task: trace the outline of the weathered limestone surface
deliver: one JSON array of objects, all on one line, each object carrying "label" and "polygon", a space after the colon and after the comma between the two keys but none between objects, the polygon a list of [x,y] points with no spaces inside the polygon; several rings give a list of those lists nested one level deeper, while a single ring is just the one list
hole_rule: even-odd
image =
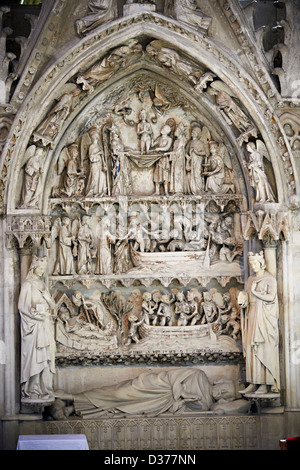
[{"label": "weathered limestone surface", "polygon": [[[1,150],[0,219],[1,264],[0,279],[0,411],[3,449],[15,447],[17,434],[86,433],[91,449],[277,449],[279,439],[299,432],[300,391],[300,329],[298,303],[300,236],[299,200],[300,124],[297,71],[299,24],[294,1],[268,6],[235,0],[120,1],[79,0],[75,7],[65,0],[55,0],[38,7],[20,7],[1,8],[1,56],[5,65],[0,76],[0,146]],[[141,413],[142,405],[154,386],[160,407]],[[98,419],[86,419],[77,396],[88,391],[87,412],[105,413]],[[139,391],[135,408],[127,399],[133,389]],[[124,408],[112,401],[117,389],[121,391]],[[24,36],[17,36],[25,23],[18,23],[20,17],[28,22]],[[111,404],[105,406],[110,389]]]}]

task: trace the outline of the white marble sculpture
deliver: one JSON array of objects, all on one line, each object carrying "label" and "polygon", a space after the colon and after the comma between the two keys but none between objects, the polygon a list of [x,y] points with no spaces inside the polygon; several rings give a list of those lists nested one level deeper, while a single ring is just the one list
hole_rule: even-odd
[{"label": "white marble sculpture", "polygon": [[107,215],[100,219],[96,229],[97,247],[96,274],[100,274],[104,275],[111,274],[113,271],[114,266],[113,259],[112,247],[111,246],[116,240],[115,236],[113,236],[110,230],[111,222]]},{"label": "white marble sculpture", "polygon": [[210,135],[209,131],[206,126],[201,130],[201,126],[194,125],[191,130],[191,139],[187,145],[186,152],[186,157],[187,161],[186,165],[188,185],[188,193],[194,195],[201,194],[204,190],[204,186],[203,167],[205,160],[209,153],[209,147],[208,142],[210,139]]},{"label": "white marble sculpture", "polygon": [[100,197],[106,194],[108,190],[107,185],[107,162],[105,161],[105,157],[104,152],[100,144],[100,137],[97,129],[90,132],[91,136],[91,143],[88,150],[88,156],[90,164],[89,175],[86,188],[86,197]]},{"label": "white marble sculpture", "polygon": [[116,17],[117,13],[117,3],[113,0],[89,0],[88,7],[88,14],[84,17],[81,18],[76,21],[76,28],[78,35],[86,35],[104,23],[112,20]]},{"label": "white marble sculpture", "polygon": [[104,328],[105,316],[106,311],[105,307],[99,297],[97,300],[85,298],[80,291],[75,291],[72,297],[73,304],[82,309],[82,315],[88,323],[95,324],[102,329]]},{"label": "white marble sculpture", "polygon": [[160,131],[160,135],[154,142],[152,147],[157,153],[161,153],[165,154],[157,161],[154,173],[155,192],[158,196],[160,193],[160,186],[163,185],[164,194],[169,195],[170,169],[170,151],[173,141],[172,137],[170,136],[171,130],[169,125],[165,124]]},{"label": "white marble sculpture", "polygon": [[33,134],[33,138],[35,142],[41,141],[44,146],[48,145],[52,146],[54,140],[61,129],[66,119],[70,113],[72,108],[73,103],[73,99],[80,94],[80,90],[76,87],[72,87],[71,91],[65,92],[58,98],[57,103],[53,107],[48,113],[46,117],[37,128]]},{"label": "white marble sculpture", "polygon": [[79,224],[78,220],[74,220],[72,224],[71,218],[65,217],[61,218],[63,219],[57,218],[52,228],[52,237],[53,243],[57,237],[58,239],[58,246],[56,262],[53,271],[53,275],[72,275],[76,274],[75,270],[73,254],[73,250],[74,246],[77,242],[74,228],[75,226],[77,231]]},{"label": "white marble sculpture", "polygon": [[251,186],[255,189],[255,201],[259,203],[270,202],[275,202],[275,196],[271,186],[266,175],[264,167],[263,157],[269,159],[269,155],[265,146],[263,142],[259,139],[255,142],[249,142],[246,147],[249,154],[249,160],[247,166],[249,173]]},{"label": "white marble sculpture", "polygon": [[35,207],[38,203],[38,199],[40,195],[40,184],[41,176],[43,172],[44,159],[43,158],[44,149],[40,148],[35,145],[30,145],[25,153],[24,176],[21,198],[20,206],[18,206],[22,208],[31,207]]},{"label": "white marble sculpture", "polygon": [[253,126],[250,120],[245,113],[235,101],[236,97],[232,90],[221,80],[214,80],[210,85],[208,89],[208,94],[214,96],[215,96],[215,101],[220,113],[224,118],[228,125],[232,125],[238,129],[239,131],[244,132]]},{"label": "white marble sculpture", "polygon": [[114,49],[108,54],[104,56],[101,60],[94,65],[87,71],[77,77],[76,82],[77,84],[81,84],[84,91],[91,93],[96,85],[101,82],[107,80],[113,76],[113,74],[123,67],[132,59],[140,57],[142,50],[141,44],[135,39],[131,39],[119,47]]},{"label": "white marble sculpture", "polygon": [[214,194],[221,194],[230,192],[235,192],[234,185],[231,183],[226,182],[226,167],[224,159],[224,155],[221,151],[221,147],[215,142],[210,142],[210,154],[208,160],[206,171],[203,172],[203,174],[206,178],[205,190]]},{"label": "white marble sculpture", "polygon": [[151,125],[148,121],[147,116],[147,111],[143,108],[140,113],[140,120],[137,127],[137,135],[139,136],[140,140],[140,150],[141,154],[145,154],[149,153],[153,136],[153,131]]},{"label": "white marble sculpture", "polygon": [[71,400],[74,404],[75,413],[85,419],[94,419],[108,413],[131,415],[144,415],[152,417],[165,413],[176,414],[194,411],[211,411],[217,414],[248,413],[250,406],[248,401],[237,396],[234,382],[230,380],[220,380],[214,383],[210,382],[205,372],[197,368],[181,368],[167,369],[157,372],[145,372],[133,379],[126,380],[115,385],[105,386],[74,395],[65,393],[61,391],[56,391],[56,396],[63,400]]},{"label": "white marble sculpture", "polygon": [[243,347],[246,360],[246,381],[250,384],[243,393],[252,392],[258,394],[267,393],[269,390],[273,392],[278,392],[280,388],[279,355],[279,315],[276,279],[266,269],[263,251],[259,253],[249,253],[249,264],[255,275],[250,276],[246,284],[246,290],[239,295],[238,301],[241,307],[246,309],[242,328],[243,338]]},{"label": "white marble sculpture", "polygon": [[110,142],[112,165],[112,187],[111,194],[115,196],[128,195],[131,193],[131,186],[130,169],[128,160],[125,154],[125,150],[120,133],[120,131],[117,126],[113,124],[110,130]]},{"label": "white marble sculpture", "polygon": [[[93,310],[96,305],[88,303],[85,307],[84,317],[83,319],[81,309],[78,314],[71,314],[67,307],[62,305],[59,310],[55,327],[57,349],[60,350],[65,348],[69,351],[73,350],[78,351],[93,352],[97,353],[101,349],[114,349],[117,345],[115,333],[115,328],[112,320],[108,321],[106,325],[101,327],[98,322],[93,322],[89,314],[89,309]],[[78,297],[74,302],[78,303]]]},{"label": "white marble sculpture", "polygon": [[170,183],[169,192],[175,194],[187,194],[186,167],[186,145],[188,136],[187,135],[187,128],[181,121],[177,127],[175,131],[175,139],[172,152],[170,156],[171,167],[170,170]]},{"label": "white marble sculpture", "polygon": [[53,195],[56,196],[65,197],[63,196],[71,197],[77,194],[78,188],[78,177],[80,174],[78,167],[78,163],[79,154],[78,145],[75,143],[71,144],[71,145],[64,147],[60,153],[57,164],[57,173],[61,176],[61,180],[59,186],[53,190]]},{"label": "white marble sculpture", "polygon": [[167,70],[169,70],[178,75],[181,79],[185,78],[195,86],[197,86],[202,75],[202,70],[198,68],[192,63],[181,55],[175,50],[170,48],[167,44],[160,40],[153,40],[148,44],[146,48],[146,52],[149,58],[158,62],[163,67]]},{"label": "white marble sculpture", "polygon": [[55,372],[55,349],[56,349],[54,336],[53,311],[55,304],[47,287],[43,280],[47,264],[47,257],[41,258],[34,256],[26,279],[22,284],[18,304],[21,321],[21,372],[22,398],[36,401],[53,399],[53,380]]},{"label": "white marble sculpture", "polygon": [[78,242],[78,246],[77,250],[78,260],[77,272],[81,275],[91,274],[92,270],[92,251],[94,244],[94,239],[92,231],[89,225],[90,221],[90,217],[86,216],[82,216],[81,225],[78,230],[77,240]]}]

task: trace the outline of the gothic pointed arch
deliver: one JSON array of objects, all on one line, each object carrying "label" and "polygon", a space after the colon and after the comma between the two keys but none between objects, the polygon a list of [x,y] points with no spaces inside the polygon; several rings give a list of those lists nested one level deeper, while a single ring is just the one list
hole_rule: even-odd
[{"label": "gothic pointed arch", "polygon": [[[294,261],[299,255],[298,185],[300,121],[292,107],[284,106],[256,41],[249,13],[251,5],[243,11],[238,0],[214,0],[217,22],[198,6],[213,2],[171,0],[158,10],[159,1],[117,2],[79,1],[72,13],[72,27],[65,28],[66,38],[54,52],[56,36],[63,28],[59,12],[72,10],[65,0],[55,0],[55,7],[49,7],[36,46],[15,85],[10,108],[16,117],[3,123],[10,128],[1,158],[0,211],[3,215],[4,279],[7,269],[8,279],[4,297],[6,334],[12,345],[19,339],[20,288],[29,273],[34,283],[33,271],[42,259],[45,276],[41,295],[32,312],[52,311],[51,326],[55,344],[52,351],[59,384],[76,393],[86,378],[86,385],[109,384],[113,375],[136,376],[138,367],[165,369],[191,364],[194,370],[205,366],[211,379],[234,380],[237,391],[245,379],[245,312],[248,307],[250,259],[268,271],[265,287],[260,290],[259,282],[252,287],[264,295],[272,283],[274,297],[268,306],[274,316],[276,351],[269,354],[276,364],[276,375],[286,387],[285,364],[289,373],[295,373],[289,348],[293,330],[293,271]],[[9,353],[17,383],[7,408],[20,404],[21,411],[44,409],[45,403],[38,400],[33,404],[18,380],[22,367],[19,355],[11,345]],[[109,5],[104,17],[98,18],[95,27],[85,31],[84,10],[99,4]],[[193,6],[193,24],[185,15],[187,6]],[[297,396],[289,384],[289,404]],[[283,399],[278,390],[268,403]],[[250,396],[242,413],[257,399]],[[40,57],[45,51],[50,51],[51,61]],[[7,371],[6,396],[12,381]],[[233,44],[239,49],[232,53]]]},{"label": "gothic pointed arch", "polygon": [[[118,20],[114,28],[96,33],[81,41],[79,46],[74,47],[49,68],[31,93],[21,109],[17,128],[13,131],[7,155],[9,159],[7,171],[19,173],[24,160],[23,156],[30,144],[44,145],[46,155],[53,153],[53,145],[57,146],[66,129],[82,109],[92,100],[94,96],[115,82],[119,82],[140,68],[155,70],[161,76],[178,85],[211,116],[230,141],[241,167],[249,156],[246,145],[249,140],[263,142],[264,146],[264,160],[276,194],[276,202],[285,203],[295,192],[295,177],[291,153],[277,116],[269,108],[267,99],[250,75],[231,59],[229,51],[209,38],[201,38],[191,35],[188,29],[180,25],[181,40],[178,42],[175,19],[167,22],[153,14],[142,17],[133,24]],[[57,118],[59,129],[55,128],[55,142],[35,141],[35,135],[43,120],[59,106],[62,99],[63,112]],[[78,78],[107,60],[115,52],[123,47],[126,56],[119,56],[109,71],[104,72],[94,79],[96,87],[77,83]],[[8,210],[15,210],[20,201],[16,200],[15,188],[11,184],[9,189],[5,191]],[[242,171],[248,186],[247,197],[251,202],[249,176],[243,167]],[[33,109],[35,119],[23,121],[23,117],[29,109]],[[141,48],[139,52],[130,49],[130,42]],[[45,166],[49,165],[49,159],[44,154]],[[15,133],[25,136],[16,140]],[[121,40],[128,37],[129,30],[131,40]],[[151,48],[150,43],[157,45],[148,53]],[[252,193],[252,203],[257,201]],[[230,110],[231,105],[236,107]],[[288,175],[287,179],[281,176]]]}]

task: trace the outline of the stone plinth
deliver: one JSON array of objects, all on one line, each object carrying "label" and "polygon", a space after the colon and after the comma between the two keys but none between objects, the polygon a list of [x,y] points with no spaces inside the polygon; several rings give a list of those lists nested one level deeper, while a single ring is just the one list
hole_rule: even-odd
[{"label": "stone plinth", "polygon": [[283,413],[283,408],[280,402],[280,393],[274,393],[270,392],[266,393],[255,393],[246,393],[242,395],[254,404],[255,404],[258,413]]}]

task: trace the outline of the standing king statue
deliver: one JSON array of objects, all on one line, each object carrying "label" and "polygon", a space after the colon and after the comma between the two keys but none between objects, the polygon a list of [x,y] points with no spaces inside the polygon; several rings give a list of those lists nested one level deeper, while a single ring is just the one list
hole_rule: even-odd
[{"label": "standing king statue", "polygon": [[275,277],[268,272],[266,268],[263,251],[256,254],[249,252],[248,256],[250,268],[254,271],[254,275],[250,276],[246,284],[246,292],[241,292],[238,298],[238,302],[241,307],[245,309],[245,313],[244,324],[242,325],[243,335],[243,348],[246,361],[246,381],[250,384],[242,393],[252,392],[259,394],[271,392],[279,392],[280,387],[279,366],[279,339],[278,320],[279,312],[278,308],[277,285]]},{"label": "standing king statue", "polygon": [[55,304],[43,280],[47,262],[47,257],[41,258],[34,256],[26,279],[22,284],[19,298],[18,307],[21,319],[21,372],[22,398],[37,401],[53,399],[53,381],[55,370],[55,348],[54,329],[52,319],[52,314]]}]

